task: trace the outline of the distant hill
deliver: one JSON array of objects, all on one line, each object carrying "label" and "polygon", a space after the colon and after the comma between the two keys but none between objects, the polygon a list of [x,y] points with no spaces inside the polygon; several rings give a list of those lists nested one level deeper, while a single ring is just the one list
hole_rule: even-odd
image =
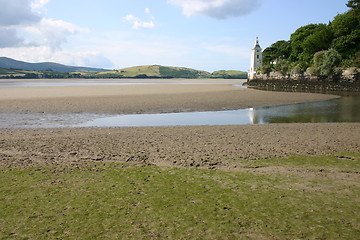
[{"label": "distant hill", "polygon": [[232,71],[227,71],[223,70],[212,73],[207,72],[193,69],[189,68],[179,67],[175,67],[156,65],[148,65],[144,66],[139,66],[121,69],[113,71],[85,74],[97,77],[102,78],[106,77],[113,78],[195,78],[229,78],[247,78],[247,73],[245,72],[230,70]]},{"label": "distant hill", "polygon": [[112,71],[104,69],[96,68],[83,67],[69,66],[51,62],[35,63],[30,63],[16,60],[4,57],[0,57],[0,78],[185,78],[189,79],[210,78],[241,79],[247,78],[247,73],[233,70],[222,70],[211,73],[204,71],[181,67],[177,67],[154,65],[136,66]]},{"label": "distant hill", "polygon": [[96,68],[83,67],[73,66],[69,66],[51,62],[33,63],[31,63],[20,61],[5,57],[0,57],[0,68],[7,69],[13,69],[31,71],[49,71],[65,73],[66,72],[102,72],[107,71],[106,69]]},{"label": "distant hill", "polygon": [[210,78],[211,74],[205,71],[201,71],[193,69],[180,67],[172,67],[156,65],[148,65],[144,66],[139,66],[121,69],[113,71],[106,72],[102,72],[95,74],[99,77],[103,77],[108,76],[108,77],[139,78]]},{"label": "distant hill", "polygon": [[215,78],[233,79],[247,79],[249,73],[240,71],[232,70],[220,70],[212,73],[212,77]]}]

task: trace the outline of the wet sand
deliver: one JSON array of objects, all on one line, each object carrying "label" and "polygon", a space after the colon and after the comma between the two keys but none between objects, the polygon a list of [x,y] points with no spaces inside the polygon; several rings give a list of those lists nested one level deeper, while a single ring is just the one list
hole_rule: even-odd
[{"label": "wet sand", "polygon": [[287,157],[295,154],[302,155],[316,155],[342,151],[359,152],[360,148],[360,123],[324,123],[322,124],[280,124],[258,125],[228,126],[159,127],[125,128],[94,128],[72,129],[45,129],[23,130],[0,130],[0,167],[54,166],[67,167],[81,167],[90,163],[115,162],[139,164],[154,164],[160,166],[189,167],[228,170],[238,170],[242,168],[241,159],[253,160],[261,158]]},{"label": "wet sand", "polygon": [[[11,113],[37,113],[41,112],[52,113],[79,113],[83,112],[90,113],[143,113],[166,112],[201,111],[231,110],[259,106],[264,106],[315,101],[323,101],[337,97],[333,95],[302,93],[272,92],[262,91],[237,87],[232,85],[240,82],[238,80],[206,80],[198,81],[194,80],[190,83],[202,83],[200,84],[178,84],[144,85],[90,86],[43,87],[22,87],[0,88],[0,112]],[[178,83],[179,80],[167,81],[167,83]],[[179,81],[185,83],[190,81]],[[218,84],[210,84],[214,82]]]}]

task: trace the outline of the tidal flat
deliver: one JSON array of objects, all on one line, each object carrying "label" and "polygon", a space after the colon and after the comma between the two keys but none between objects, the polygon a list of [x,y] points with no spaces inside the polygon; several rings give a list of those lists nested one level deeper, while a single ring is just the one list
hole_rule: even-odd
[{"label": "tidal flat", "polygon": [[[292,123],[284,124],[219,126],[184,126],[164,127],[4,129],[0,130],[0,239],[356,239],[360,232],[360,174],[360,123]],[[72,113],[126,113],[169,112],[234,109],[292,103],[322,101],[338,97],[321,94],[268,92],[235,87],[231,82],[221,84],[195,84],[132,86],[84,86],[13,88],[0,88],[0,112],[26,114],[47,112],[59,114]]]}]

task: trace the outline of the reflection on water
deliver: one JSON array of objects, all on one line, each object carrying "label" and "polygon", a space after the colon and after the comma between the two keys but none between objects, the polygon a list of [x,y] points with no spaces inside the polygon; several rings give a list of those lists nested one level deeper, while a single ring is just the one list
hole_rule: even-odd
[{"label": "reflection on water", "polygon": [[81,127],[96,127],[135,126],[168,126],[191,125],[230,125],[253,124],[286,123],[305,123],[328,122],[360,122],[360,99],[355,97],[344,97],[344,98],[321,102],[297,104],[260,108],[252,108],[229,111],[207,112],[194,112],[176,113],[154,114],[140,114],[112,116],[96,119],[77,125]]},{"label": "reflection on water", "polygon": [[229,111],[207,112],[191,112],[173,113],[151,114],[112,115],[83,113],[73,114],[4,114],[0,114],[0,128],[34,128],[89,127],[120,127],[143,126],[170,126],[193,125],[231,125],[254,124],[285,123],[304,123],[327,122],[360,122],[360,96],[353,96],[327,101],[321,102],[297,104],[260,108],[254,108]]},{"label": "reflection on water", "polygon": [[251,114],[252,123],[255,124],[278,123],[304,123],[327,122],[360,122],[360,98],[354,96],[352,97],[345,97],[338,99],[327,101],[312,103],[296,104],[273,107],[266,108],[254,109]]}]

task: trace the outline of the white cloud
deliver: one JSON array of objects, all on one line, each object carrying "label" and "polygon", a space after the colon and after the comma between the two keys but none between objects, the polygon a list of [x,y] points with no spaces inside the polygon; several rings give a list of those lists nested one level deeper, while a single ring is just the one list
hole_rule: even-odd
[{"label": "white cloud", "polygon": [[152,20],[147,22],[139,21],[141,20],[137,17],[131,14],[128,15],[123,18],[127,21],[132,23],[132,27],[137,30],[140,29],[150,29],[155,28],[155,24]]},{"label": "white cloud", "polygon": [[155,24],[153,20],[155,18],[151,15],[151,11],[150,8],[145,8],[144,11],[151,19],[150,21],[141,21],[140,18],[131,14],[128,15],[123,18],[125,20],[131,23],[132,24],[132,28],[137,30],[140,29],[150,29],[155,28]]},{"label": "white cloud", "polygon": [[203,15],[219,19],[224,19],[230,17],[235,17],[244,15],[254,10],[259,7],[261,0],[166,0],[170,3],[182,7],[184,15],[189,17],[195,15]]},{"label": "white cloud", "polygon": [[[43,18],[40,12],[34,12],[34,9],[41,8],[52,0],[0,0],[0,33],[1,39],[0,44],[0,48],[32,46],[48,46],[53,50],[60,49],[62,44],[66,42],[68,37],[70,36],[87,30],[70,23],[62,20],[58,20]],[[19,33],[25,33],[26,38],[19,37]]]},{"label": "white cloud", "polygon": [[89,31],[88,29],[77,26],[75,24],[61,20],[44,18],[40,10],[52,0],[0,0],[0,55],[31,62],[48,61],[60,62],[66,64],[79,64],[84,63],[88,65],[108,66],[113,64],[100,54],[96,52],[86,52],[82,51],[74,52],[66,52],[62,50],[62,45],[68,41],[69,37]]},{"label": "white cloud", "polygon": [[42,8],[43,7],[48,4],[51,0],[33,0],[31,3],[31,8],[36,9]]},{"label": "white cloud", "polygon": [[31,26],[24,28],[25,31],[34,35],[38,35],[43,41],[41,44],[45,44],[55,50],[60,49],[62,44],[66,42],[68,37],[75,34],[88,31],[88,29],[79,27],[71,23],[60,20],[49,19],[43,18],[39,23],[39,24]]}]

